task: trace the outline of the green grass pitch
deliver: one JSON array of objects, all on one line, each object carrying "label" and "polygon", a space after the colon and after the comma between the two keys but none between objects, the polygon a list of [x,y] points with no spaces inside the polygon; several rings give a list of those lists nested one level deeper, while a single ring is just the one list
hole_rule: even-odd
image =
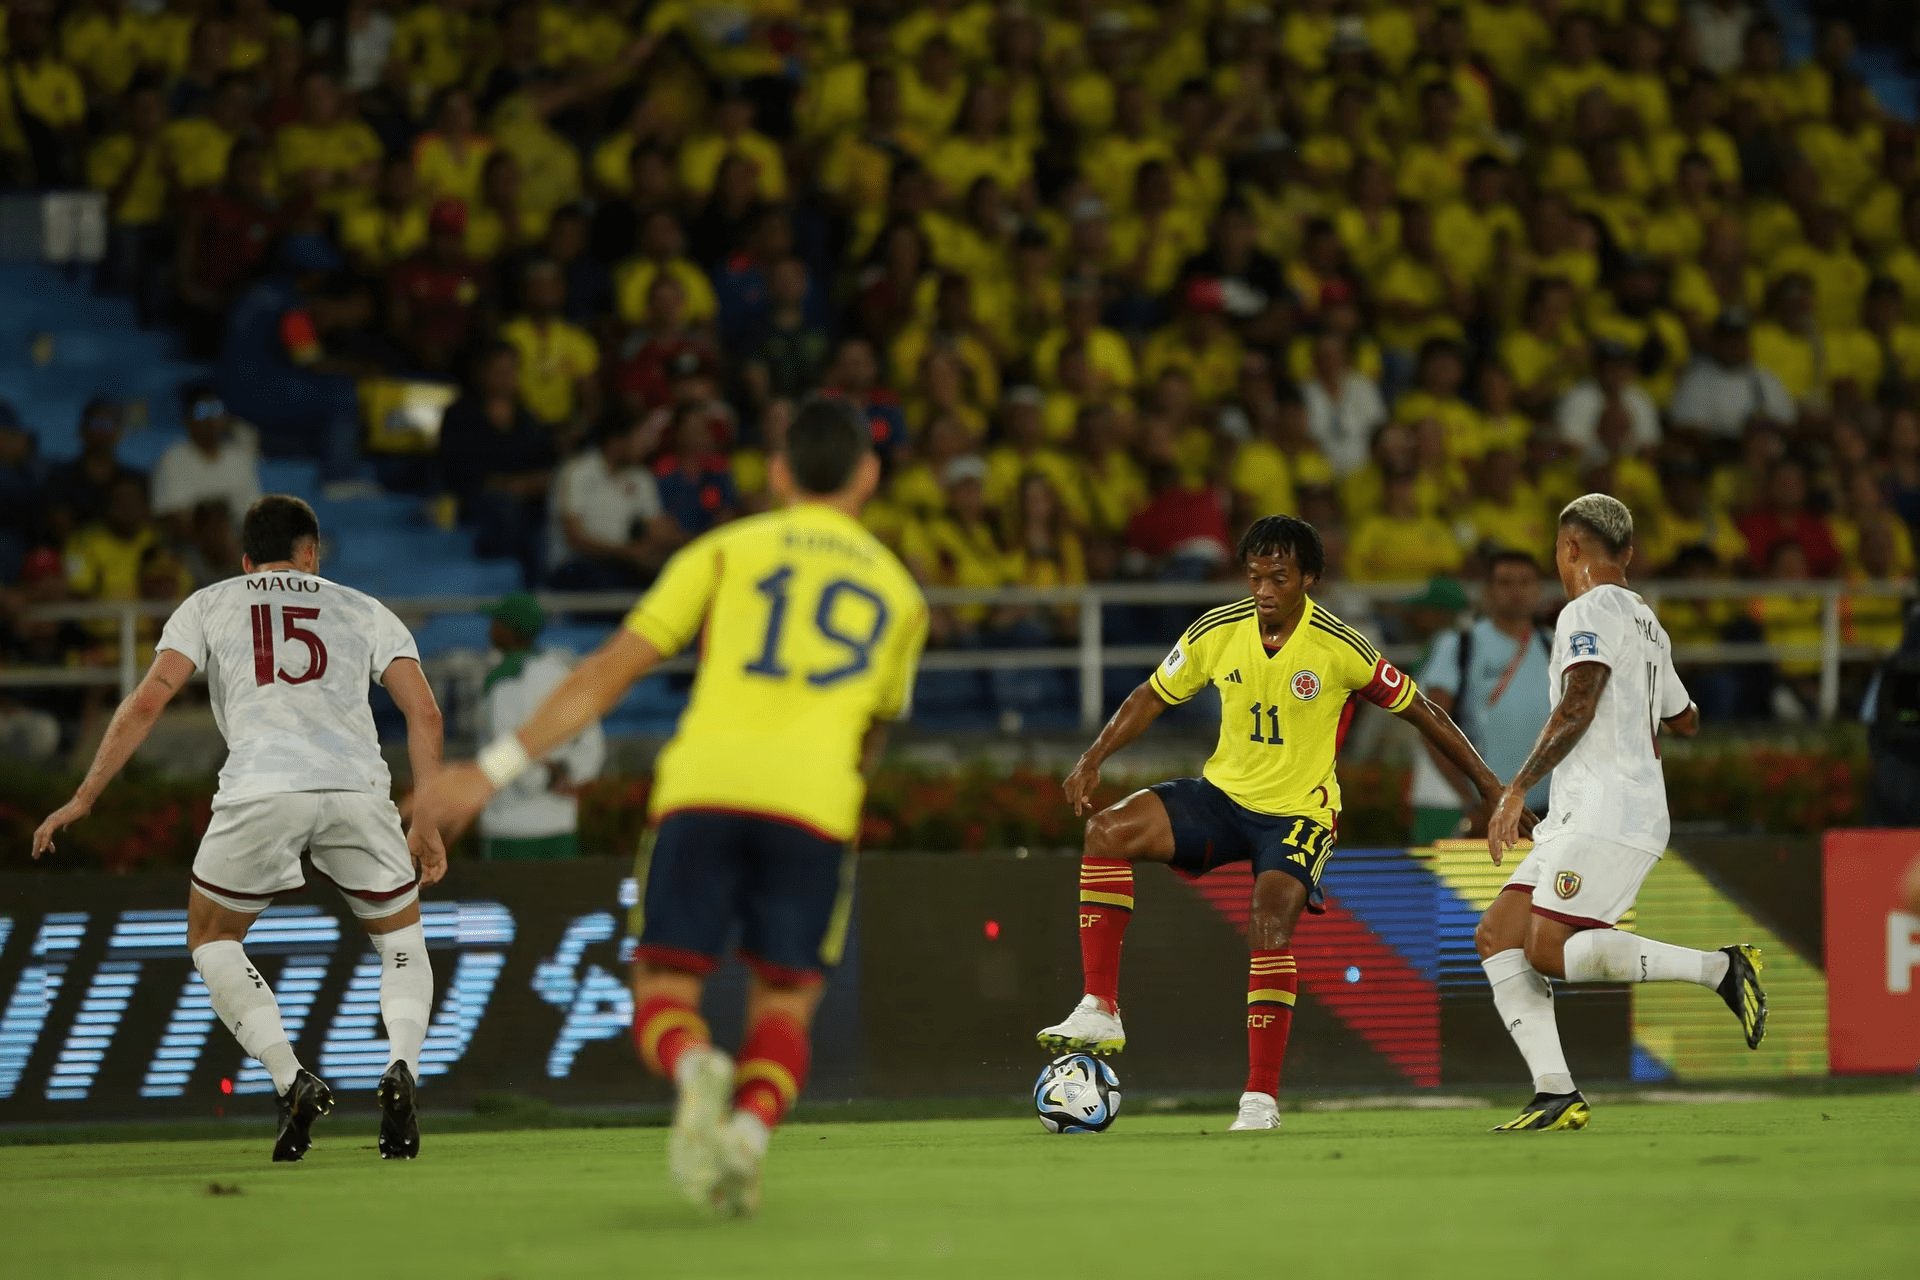
[{"label": "green grass pitch", "polygon": [[1291,1112],[1281,1132],[1226,1134],[1226,1115],[1127,1115],[1105,1136],[1046,1136],[1031,1118],[791,1125],[776,1137],[759,1219],[721,1222],[680,1201],[664,1178],[664,1130],[640,1128],[436,1135],[428,1118],[423,1158],[412,1165],[379,1161],[369,1120],[337,1117],[316,1130],[317,1146],[302,1165],[270,1166],[269,1138],[0,1148],[0,1273],[9,1276],[146,1278],[383,1276],[523,1280],[551,1277],[748,1280],[758,1277],[1282,1277],[1874,1277],[1917,1274],[1920,1248],[1920,1095],[1909,1093],[1712,1104],[1599,1105],[1585,1133],[1489,1136],[1497,1110]]}]

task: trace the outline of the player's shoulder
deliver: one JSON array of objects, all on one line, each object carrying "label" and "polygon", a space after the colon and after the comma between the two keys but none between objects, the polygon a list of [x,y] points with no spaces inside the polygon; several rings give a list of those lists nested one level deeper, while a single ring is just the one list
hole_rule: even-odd
[{"label": "player's shoulder", "polygon": [[1366,636],[1315,601],[1309,599],[1307,614],[1303,622],[1310,632],[1310,638],[1318,644],[1344,655],[1349,652],[1370,668],[1381,659],[1379,652]]},{"label": "player's shoulder", "polygon": [[1557,622],[1557,629],[1564,631],[1581,626],[1610,622],[1623,623],[1631,622],[1642,614],[1651,615],[1651,609],[1639,595],[1624,587],[1609,583],[1593,587],[1572,600],[1563,608]]},{"label": "player's shoulder", "polygon": [[1209,640],[1216,642],[1230,632],[1234,624],[1247,622],[1254,618],[1257,611],[1255,602],[1250,596],[1204,612],[1189,625],[1181,638],[1188,647]]}]

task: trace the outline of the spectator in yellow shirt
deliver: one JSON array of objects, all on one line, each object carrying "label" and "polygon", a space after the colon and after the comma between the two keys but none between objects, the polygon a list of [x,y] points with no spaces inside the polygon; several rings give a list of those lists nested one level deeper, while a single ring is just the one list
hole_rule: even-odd
[{"label": "spectator in yellow shirt", "polygon": [[285,180],[310,193],[321,210],[336,213],[371,202],[383,147],[367,124],[345,113],[339,87],[330,73],[313,68],[301,80],[301,119],[282,128],[274,139],[277,169]]},{"label": "spectator in yellow shirt", "polygon": [[1587,344],[1574,319],[1573,290],[1564,277],[1537,277],[1529,283],[1523,313],[1523,326],[1508,333],[1500,345],[1500,358],[1515,382],[1515,401],[1525,410],[1544,417],[1555,402],[1586,371]]},{"label": "spectator in yellow shirt", "polygon": [[173,183],[183,192],[201,191],[218,185],[225,179],[229,154],[235,141],[253,132],[250,118],[253,105],[253,90],[245,78],[234,73],[223,73],[215,83],[213,95],[204,115],[170,120],[162,131],[162,144],[173,172]]},{"label": "spectator in yellow shirt", "polygon": [[444,92],[435,116],[435,129],[420,136],[414,144],[413,159],[421,190],[428,204],[445,198],[459,199],[471,209],[480,202],[484,169],[494,146],[492,139],[477,131],[475,110],[471,92],[457,86]]},{"label": "spectator in yellow shirt", "polygon": [[1403,582],[1430,579],[1433,575],[1457,572],[1464,558],[1449,526],[1436,516],[1422,515],[1416,502],[1414,479],[1410,476],[1397,476],[1386,479],[1381,513],[1361,523],[1353,535],[1347,551],[1348,575],[1355,581]]},{"label": "spectator in yellow shirt", "polygon": [[10,52],[3,68],[19,127],[23,132],[33,183],[46,188],[76,185],[84,146],[81,131],[87,109],[86,91],[78,72],[54,51],[45,12],[24,8],[13,12],[6,37]]},{"label": "spectator in yellow shirt", "polygon": [[651,210],[642,221],[639,234],[639,253],[615,269],[616,314],[627,324],[640,324],[646,315],[647,297],[653,280],[664,271],[680,282],[685,298],[683,317],[687,325],[709,326],[717,316],[717,300],[708,277],[685,254],[685,240],[678,217],[666,208]]},{"label": "spectator in yellow shirt", "polygon": [[1502,448],[1490,450],[1481,461],[1466,518],[1473,528],[1473,546],[1483,553],[1498,550],[1520,551],[1536,557],[1544,555],[1554,541],[1547,506],[1536,488],[1526,480],[1518,454]]},{"label": "spectator in yellow shirt", "polygon": [[1171,168],[1165,160],[1151,159],[1141,163],[1135,176],[1132,211],[1113,221],[1110,240],[1113,272],[1134,294],[1128,310],[1138,317],[1148,317],[1160,312],[1154,301],[1173,288],[1183,263],[1206,247],[1206,229],[1191,210],[1176,203]]},{"label": "spectator in yellow shirt", "polygon": [[788,186],[784,160],[777,144],[753,128],[754,105],[737,82],[728,82],[723,85],[713,112],[713,131],[690,139],[682,146],[678,168],[682,186],[691,198],[703,199],[712,192],[722,161],[731,154],[741,156],[754,165],[757,195],[763,200],[776,202],[786,199]]},{"label": "spectator in yellow shirt", "polygon": [[147,19],[128,10],[125,0],[88,0],[69,14],[61,29],[61,51],[66,60],[79,71],[94,99],[108,102],[125,92],[147,54]]},{"label": "spectator in yellow shirt", "polygon": [[[929,520],[909,526],[902,539],[903,558],[922,581],[939,586],[986,588],[1005,586],[1010,578],[1007,557],[985,498],[986,463],[976,455],[965,455],[946,464],[941,477],[946,494],[946,510]],[[977,642],[991,612],[986,604],[963,604],[934,610],[930,632],[944,644]]]},{"label": "spectator in yellow shirt", "polygon": [[340,243],[356,266],[368,272],[378,272],[424,247],[427,235],[427,206],[420,199],[413,161],[405,155],[387,158],[382,167],[375,203],[346,213],[340,223]]},{"label": "spectator in yellow shirt", "polygon": [[1090,532],[1110,540],[1122,536],[1132,516],[1147,504],[1148,492],[1144,471],[1126,450],[1120,421],[1111,404],[1093,402],[1080,411],[1078,427],[1078,453],[1080,460],[1080,485],[1085,494]]},{"label": "spectator in yellow shirt", "polygon": [[160,138],[167,124],[166,102],[157,87],[147,85],[130,96],[125,108],[126,130],[105,136],[90,149],[87,159],[88,186],[107,195],[108,217],[117,228],[153,227],[165,216],[169,190],[169,158]]},{"label": "spectator in yellow shirt", "polygon": [[1690,152],[1699,152],[1709,163],[1714,184],[1723,192],[1733,192],[1742,180],[1739,152],[1731,136],[1715,124],[1717,95],[1713,79],[1697,74],[1688,79],[1675,102],[1671,126],[1653,131],[1647,141],[1647,158],[1655,181],[1665,187],[1677,182],[1680,159]]},{"label": "spectator in yellow shirt", "polygon": [[1142,358],[1142,373],[1149,382],[1171,367],[1185,370],[1191,381],[1194,398],[1203,405],[1215,404],[1232,395],[1238,384],[1243,348],[1224,318],[1221,288],[1217,280],[1197,278],[1188,282],[1182,292],[1180,310],[1175,322],[1155,332],[1148,340]]},{"label": "spectator in yellow shirt", "polygon": [[1859,326],[1862,305],[1872,273],[1853,251],[1844,233],[1841,215],[1832,207],[1818,206],[1805,209],[1800,215],[1805,239],[1779,252],[1768,265],[1775,279],[1795,272],[1806,274],[1814,289],[1815,318],[1822,328],[1832,333]]},{"label": "spectator in yellow shirt", "polygon": [[500,336],[519,351],[521,400],[537,420],[554,427],[584,427],[597,417],[600,402],[598,349],[590,335],[560,317],[565,301],[565,280],[557,263],[539,258],[526,266],[521,289],[525,313],[506,323]]},{"label": "spectator in yellow shirt", "polygon": [[1502,253],[1516,253],[1526,240],[1526,225],[1508,198],[1508,165],[1496,155],[1483,151],[1468,162],[1464,184],[1464,197],[1443,205],[1435,212],[1433,237],[1437,251],[1446,263],[1450,277],[1464,286],[1485,290]]},{"label": "spectator in yellow shirt", "polygon": [[[83,526],[67,539],[64,551],[69,588],[78,598],[105,601],[129,601],[137,598],[142,558],[159,543],[159,534],[151,522],[145,477],[135,472],[118,476],[110,486],[101,521]],[[103,635],[115,634],[117,626],[110,619],[96,629]]]},{"label": "spectator in yellow shirt", "polygon": [[489,156],[484,167],[480,202],[469,209],[466,237],[467,254],[481,261],[490,261],[502,255],[516,253],[537,243],[545,235],[548,219],[546,210],[526,197],[520,162],[510,150],[498,149]]},{"label": "spectator in yellow shirt", "polygon": [[933,145],[924,162],[938,185],[940,199],[951,207],[961,207],[977,180],[987,176],[997,181],[1002,190],[1024,205],[1031,197],[1028,187],[1032,174],[1031,151],[1025,142],[1008,130],[1005,91],[992,81],[976,81],[969,90],[961,113],[961,129]]},{"label": "spectator in yellow shirt", "polygon": [[1439,422],[1444,430],[1449,457],[1458,460],[1477,458],[1487,447],[1482,438],[1480,414],[1459,395],[1467,373],[1464,355],[1459,344],[1450,337],[1432,337],[1420,347],[1414,386],[1394,403],[1393,420],[1409,424],[1429,417]]}]

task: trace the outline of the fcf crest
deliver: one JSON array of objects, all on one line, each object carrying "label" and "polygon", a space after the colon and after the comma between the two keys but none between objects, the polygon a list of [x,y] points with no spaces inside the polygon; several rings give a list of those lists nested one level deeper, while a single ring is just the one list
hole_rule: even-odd
[{"label": "fcf crest", "polygon": [[1582,882],[1579,874],[1569,871],[1561,871],[1556,876],[1554,885],[1555,891],[1562,900],[1570,899],[1578,893]]},{"label": "fcf crest", "polygon": [[1304,669],[1295,673],[1291,679],[1291,687],[1295,697],[1303,701],[1312,700],[1320,690],[1320,680],[1314,672]]}]

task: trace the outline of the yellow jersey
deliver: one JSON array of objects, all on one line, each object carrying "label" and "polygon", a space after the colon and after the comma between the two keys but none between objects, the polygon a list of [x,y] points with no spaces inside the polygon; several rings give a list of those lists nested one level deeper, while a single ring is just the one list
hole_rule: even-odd
[{"label": "yellow jersey", "polygon": [[656,764],[649,816],[656,821],[676,811],[705,809],[750,813],[795,823],[836,841],[851,839],[857,828],[866,785],[860,769],[860,745],[872,721],[898,719],[908,711],[918,658],[927,634],[928,612],[922,593],[900,561],[855,519],[820,503],[803,503],[726,525],[690,543],[673,557],[623,625],[667,656],[699,638],[700,662],[688,707]]},{"label": "yellow jersey", "polygon": [[1149,678],[1153,690],[1169,704],[1185,703],[1210,682],[1220,690],[1223,708],[1218,741],[1202,775],[1244,808],[1268,815],[1309,817],[1331,829],[1342,804],[1335,759],[1356,696],[1396,714],[1408,708],[1417,693],[1414,681],[1382,657],[1362,635],[1308,598],[1294,632],[1279,650],[1268,650],[1262,639],[1254,601],[1250,598],[1206,612],[1189,627]]}]

